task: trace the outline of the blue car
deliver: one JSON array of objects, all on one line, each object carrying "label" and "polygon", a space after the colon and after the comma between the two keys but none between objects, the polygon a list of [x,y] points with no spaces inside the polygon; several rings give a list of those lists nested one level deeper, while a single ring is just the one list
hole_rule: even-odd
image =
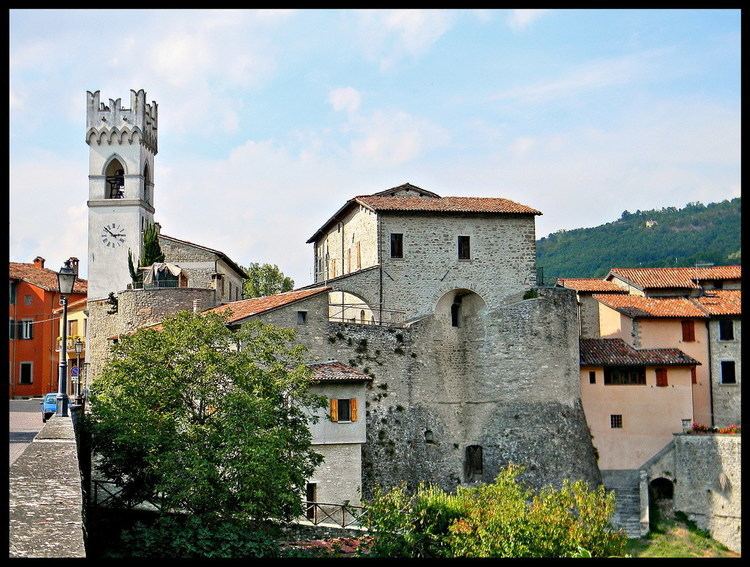
[{"label": "blue car", "polygon": [[44,396],[44,400],[40,403],[42,411],[42,420],[44,424],[56,411],[56,393],[49,393]]}]

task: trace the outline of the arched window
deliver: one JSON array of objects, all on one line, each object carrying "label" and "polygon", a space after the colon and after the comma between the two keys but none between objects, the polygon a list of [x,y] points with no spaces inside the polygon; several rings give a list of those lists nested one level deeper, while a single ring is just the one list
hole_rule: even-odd
[{"label": "arched window", "polygon": [[124,188],[125,188],[124,176],[125,172],[123,166],[119,160],[115,158],[108,164],[105,174],[106,178],[105,189],[105,198],[110,199],[119,199],[124,198],[125,194]]},{"label": "arched window", "polygon": [[144,167],[143,177],[144,179],[144,199],[147,203],[151,204],[151,197],[150,193],[151,187],[150,173],[148,163],[146,163]]},{"label": "arched window", "polygon": [[361,324],[365,324],[365,312],[364,310],[360,310],[360,320]]}]

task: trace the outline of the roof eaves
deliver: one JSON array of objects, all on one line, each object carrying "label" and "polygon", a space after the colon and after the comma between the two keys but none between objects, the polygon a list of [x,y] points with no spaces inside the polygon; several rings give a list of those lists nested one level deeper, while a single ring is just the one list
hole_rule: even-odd
[{"label": "roof eaves", "polygon": [[[312,293],[279,305],[274,306],[234,319],[227,321],[227,325],[235,325],[240,324],[249,318],[262,314],[268,313],[278,309],[292,305],[304,300],[306,300],[321,294],[325,291],[333,289],[329,286],[324,286],[316,293]],[[231,303],[224,305],[231,305]]]},{"label": "roof eaves", "polygon": [[341,207],[305,242],[310,243],[315,242],[320,235],[334,222],[339,218],[339,216],[359,197],[353,197],[345,202],[345,204]]},{"label": "roof eaves", "polygon": [[223,252],[203,245],[177,238],[161,233],[160,232],[159,236],[176,242],[185,244],[199,248],[208,251],[217,255],[223,260],[243,279],[247,279],[248,277],[238,264],[237,264]]}]

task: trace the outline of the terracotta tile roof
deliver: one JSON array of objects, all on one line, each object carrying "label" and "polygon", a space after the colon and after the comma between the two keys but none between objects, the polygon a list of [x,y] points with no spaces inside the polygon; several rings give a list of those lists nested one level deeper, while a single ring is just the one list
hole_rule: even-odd
[{"label": "terracotta tile roof", "polygon": [[718,266],[698,268],[690,267],[668,268],[612,268],[606,277],[607,281],[616,276],[641,289],[656,288],[680,288],[693,289],[698,288],[695,280],[728,280],[741,278],[741,265],[731,265],[729,266]]},{"label": "terracotta tile roof", "polygon": [[356,201],[376,211],[400,211],[433,212],[480,213],[525,214],[542,215],[540,211],[505,198],[481,197],[445,197],[435,198],[384,196],[371,195],[354,197]]},{"label": "terracotta tile roof", "polygon": [[308,289],[304,289],[281,293],[269,296],[254,298],[232,302],[224,305],[203,311],[202,313],[223,313],[231,309],[231,315],[228,322],[231,323],[237,322],[250,316],[269,311],[313,296],[331,290],[330,286]]},{"label": "terracotta tile roof", "polygon": [[643,349],[636,349],[631,346],[621,339],[582,339],[580,341],[580,366],[657,366],[670,365],[675,366],[700,365],[700,363],[680,350],[675,348]]},{"label": "terracotta tile roof", "polygon": [[557,285],[567,288],[575,290],[579,292],[620,293],[627,293],[627,290],[609,281],[595,278],[557,278]]},{"label": "terracotta tile roof", "polygon": [[688,298],[649,298],[633,295],[607,294],[596,294],[592,297],[603,304],[632,318],[706,318],[707,314]]},{"label": "terracotta tile roof", "polygon": [[[9,262],[9,275],[10,279],[21,280],[41,288],[45,290],[54,292],[58,291],[57,272],[46,268],[40,268],[31,263],[25,263]],[[77,279],[74,285],[73,294],[87,293],[87,280],[81,279]]]},{"label": "terracotta tile roof", "polygon": [[710,315],[718,316],[723,315],[741,315],[741,290],[707,290],[703,296],[691,299],[701,307],[704,311]]},{"label": "terracotta tile roof", "polygon": [[407,182],[401,185],[375,193],[370,196],[377,196],[392,195],[400,191],[410,191],[419,193],[423,197],[427,197],[440,198],[440,195],[430,191],[421,188],[411,184]]},{"label": "terracotta tile roof", "polygon": [[308,364],[307,366],[313,370],[313,374],[312,381],[318,383],[341,383],[362,382],[371,381],[372,377],[357,369],[334,360],[326,362]]}]

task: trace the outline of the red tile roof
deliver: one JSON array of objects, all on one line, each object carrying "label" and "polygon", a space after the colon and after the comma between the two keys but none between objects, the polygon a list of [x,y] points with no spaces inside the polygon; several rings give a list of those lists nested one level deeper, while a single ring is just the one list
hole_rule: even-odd
[{"label": "red tile roof", "polygon": [[706,290],[705,295],[691,299],[695,302],[707,313],[714,316],[729,315],[733,315],[740,316],[742,311],[741,308],[741,290]]},{"label": "red tile roof", "polygon": [[706,318],[707,314],[688,298],[649,298],[633,295],[607,294],[596,294],[592,297],[603,304],[632,318]]},{"label": "red tile roof", "polygon": [[372,381],[372,377],[357,369],[334,360],[326,362],[307,364],[313,371],[313,381],[319,383],[342,383],[361,382]]},{"label": "red tile roof", "polygon": [[643,349],[636,349],[631,346],[621,339],[582,339],[580,341],[580,366],[661,366],[665,365],[680,366],[689,366],[700,365],[700,363],[680,350],[675,348]]},{"label": "red tile roof", "polygon": [[558,278],[556,283],[560,286],[581,292],[618,293],[627,293],[627,290],[609,281],[595,278]]},{"label": "red tile roof", "polygon": [[488,197],[444,197],[436,198],[383,196],[372,195],[355,197],[355,201],[368,207],[375,211],[399,211],[434,212],[523,214],[542,215],[540,211],[508,199]]},{"label": "red tile roof", "polygon": [[248,299],[233,302],[207,310],[201,313],[223,313],[231,310],[231,315],[228,323],[234,323],[251,316],[272,310],[313,296],[331,290],[330,286],[308,289],[304,289],[281,293],[274,295]]},{"label": "red tile roof", "polygon": [[[58,288],[57,272],[46,268],[40,268],[31,263],[25,263],[9,262],[9,278],[24,281],[48,291],[57,292]],[[87,293],[87,281],[83,279],[77,279],[74,285],[73,294],[83,293]]]},{"label": "red tile roof", "polygon": [[656,288],[681,288],[694,289],[698,287],[695,280],[729,280],[741,278],[741,265],[731,265],[729,266],[718,266],[698,268],[690,267],[668,268],[612,268],[606,277],[607,281],[616,276],[641,289]]}]

